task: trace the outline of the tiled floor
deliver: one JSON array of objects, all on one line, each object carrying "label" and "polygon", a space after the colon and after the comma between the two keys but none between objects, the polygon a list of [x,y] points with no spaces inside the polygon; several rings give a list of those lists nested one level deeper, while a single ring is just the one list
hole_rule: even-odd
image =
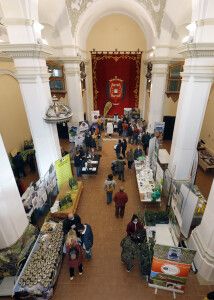
[{"label": "tiled floor", "polygon": [[[92,227],[94,235],[93,259],[88,262],[84,262],[84,272],[82,276],[77,275],[72,282],[69,279],[67,260],[65,256],[54,292],[53,300],[117,300],[121,299],[128,300],[147,300],[154,299],[164,300],[173,299],[172,294],[166,291],[158,291],[158,295],[154,295],[154,289],[148,287],[145,281],[141,276],[138,265],[128,274],[120,260],[120,241],[125,236],[126,226],[130,219],[133,213],[140,209],[144,209],[139,200],[134,170],[130,170],[126,169],[124,186],[129,198],[124,217],[123,219],[116,219],[114,215],[114,204],[107,206],[103,186],[104,181],[107,175],[111,172],[110,168],[111,162],[115,157],[113,147],[116,141],[107,140],[103,142],[103,148],[101,161],[99,171],[97,176],[91,176],[83,178],[84,188],[79,204],[77,213],[81,216],[83,222],[89,223]],[[209,291],[214,290],[214,286],[200,286],[196,276],[192,272],[188,279],[186,290],[184,295],[177,295],[177,300],[201,300]],[[203,188],[206,181],[202,175],[197,178]],[[205,186],[205,188],[208,195],[210,183]],[[117,190],[121,184],[117,179]]]}]

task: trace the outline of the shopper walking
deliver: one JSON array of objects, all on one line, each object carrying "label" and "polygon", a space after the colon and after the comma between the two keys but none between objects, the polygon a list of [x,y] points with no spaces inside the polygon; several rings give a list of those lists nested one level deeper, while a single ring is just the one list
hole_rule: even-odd
[{"label": "shopper walking", "polygon": [[115,145],[115,149],[117,160],[120,156],[120,155],[122,147],[122,141],[119,139],[117,144]]},{"label": "shopper walking", "polygon": [[125,157],[127,147],[127,143],[126,139],[123,139],[122,143],[121,144],[121,149],[123,151],[121,151],[124,159]]},{"label": "shopper walking", "polygon": [[81,237],[82,246],[85,251],[85,258],[89,260],[90,258],[91,260],[92,255],[93,237],[93,233],[90,225],[88,224],[78,224],[77,226],[77,230]]},{"label": "shopper walking", "polygon": [[82,245],[79,245],[75,230],[70,230],[72,231],[69,231],[66,242],[66,252],[68,256],[69,269],[70,275],[70,280],[72,280],[74,279],[74,275],[75,269],[78,269],[79,271],[79,275],[82,275],[83,271],[83,263],[82,265],[83,257],[83,250],[81,246]]},{"label": "shopper walking", "polygon": [[126,156],[128,164],[128,167],[130,170],[134,161],[134,156],[133,149],[129,149],[131,150],[127,151]]},{"label": "shopper walking", "polygon": [[117,160],[116,164],[116,168],[118,175],[118,179],[124,181],[125,181],[124,175],[125,167],[126,163],[122,157],[120,156]]},{"label": "shopper walking", "polygon": [[113,180],[113,175],[111,174],[110,173],[105,181],[104,186],[104,188],[106,192],[107,200],[107,204],[110,204],[112,202],[112,198],[113,192],[115,189],[116,183],[114,179]]},{"label": "shopper walking", "polygon": [[133,135],[133,131],[131,123],[129,123],[128,126],[127,133],[128,139],[128,143],[131,144],[132,142]]},{"label": "shopper walking", "polygon": [[122,219],[123,218],[125,210],[125,206],[128,201],[128,197],[126,193],[124,191],[124,187],[121,186],[119,192],[116,193],[114,197],[115,207],[115,215],[118,219],[119,215]]}]

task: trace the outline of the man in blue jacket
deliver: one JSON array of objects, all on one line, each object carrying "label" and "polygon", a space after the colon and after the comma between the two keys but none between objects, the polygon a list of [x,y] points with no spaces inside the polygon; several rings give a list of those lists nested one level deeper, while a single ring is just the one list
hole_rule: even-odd
[{"label": "man in blue jacket", "polygon": [[88,224],[78,224],[76,228],[77,230],[80,234],[81,238],[82,246],[85,251],[85,255],[86,259],[91,259],[92,255],[93,237],[93,233],[90,225]]}]

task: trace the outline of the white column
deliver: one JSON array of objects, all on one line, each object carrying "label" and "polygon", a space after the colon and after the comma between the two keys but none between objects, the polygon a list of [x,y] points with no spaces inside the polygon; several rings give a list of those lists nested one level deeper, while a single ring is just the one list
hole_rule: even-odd
[{"label": "white column", "polygon": [[13,57],[16,68],[16,75],[19,82],[21,92],[33,140],[35,149],[37,163],[40,177],[43,177],[48,170],[51,164],[61,157],[61,154],[57,129],[55,124],[47,124],[43,119],[48,108],[51,102],[51,95],[49,85],[49,74],[47,71],[46,61],[44,57],[48,55],[50,51],[49,47],[40,45],[28,44],[23,45],[5,45],[0,48]]},{"label": "white column", "polygon": [[1,167],[0,178],[0,249],[6,248],[10,246],[16,242],[20,238],[24,232],[28,224],[28,221],[21,199],[15,180],[8,157],[1,135],[0,136],[0,163]]},{"label": "white column", "polygon": [[147,82],[147,78],[145,77],[147,72],[147,63],[143,62],[141,66],[142,70],[141,72],[140,87],[140,98],[142,99],[140,103],[138,104],[140,104],[139,108],[140,108],[142,118],[145,119],[146,103],[146,95],[147,91],[146,90]]},{"label": "white column", "polygon": [[51,97],[49,85],[49,74],[47,70],[46,62],[45,58],[51,54],[50,48],[42,44],[41,33],[42,26],[38,21],[38,0],[2,0],[0,3],[4,18],[3,20],[6,27],[10,44],[2,44],[0,48],[13,58],[17,73],[17,78],[19,82],[22,95],[28,120],[36,152],[36,157],[39,173],[41,177],[47,172],[51,164],[61,157],[61,154],[56,125],[46,124],[43,118],[48,107],[51,102]]},{"label": "white column", "polygon": [[64,69],[66,80],[66,85],[68,97],[68,103],[72,110],[73,114],[72,121],[71,119],[72,124],[77,125],[78,125],[79,122],[84,120],[84,112],[82,94],[80,76],[80,68],[79,63],[80,65],[81,59],[78,57],[74,57],[70,58],[63,59],[64,63]]},{"label": "white column", "polygon": [[[193,57],[185,60],[184,71],[182,74],[182,82],[179,99],[171,150],[169,168],[175,180],[189,180],[191,172],[196,149],[200,134],[205,112],[208,99],[214,75],[214,57]],[[191,51],[188,46],[183,53],[190,56],[198,56],[203,54],[199,51],[201,50],[196,51],[194,45]],[[204,55],[207,55],[205,50]]]},{"label": "white column", "polygon": [[148,121],[148,131],[151,133],[155,132],[154,131],[154,124],[155,122],[159,122],[163,120],[163,115],[164,105],[166,86],[168,70],[168,64],[166,63],[163,64],[155,62],[154,64],[153,62],[152,77],[151,87],[150,102]]},{"label": "white column", "polygon": [[201,224],[193,230],[188,242],[188,247],[197,251],[194,261],[198,270],[198,272],[202,277],[208,281],[214,281],[214,221],[213,223],[214,215],[214,181],[213,181],[207,204],[202,220]]}]

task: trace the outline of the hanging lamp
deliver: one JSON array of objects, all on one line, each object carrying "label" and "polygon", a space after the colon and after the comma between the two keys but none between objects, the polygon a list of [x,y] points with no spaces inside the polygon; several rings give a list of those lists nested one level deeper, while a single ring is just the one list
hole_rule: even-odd
[{"label": "hanging lamp", "polygon": [[64,104],[54,95],[52,98],[53,104],[50,105],[45,115],[44,120],[48,123],[59,123],[66,122],[70,120],[73,114],[70,107]]}]

